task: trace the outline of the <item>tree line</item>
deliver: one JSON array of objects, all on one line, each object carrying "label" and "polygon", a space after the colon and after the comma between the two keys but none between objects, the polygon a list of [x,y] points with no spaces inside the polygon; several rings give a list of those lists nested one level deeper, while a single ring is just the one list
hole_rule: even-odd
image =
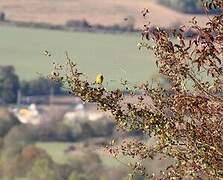
[{"label": "tree line", "polygon": [[[205,13],[205,11],[200,0],[157,0],[157,2],[163,5],[171,8],[178,11],[185,13],[203,14]],[[208,13],[215,13],[219,12],[219,10],[213,9]]]},{"label": "tree line", "polygon": [[9,65],[7,66],[0,66],[0,104],[10,103],[14,103],[17,101],[17,97],[19,90],[23,96],[47,95],[49,95],[52,90],[55,95],[59,95],[63,94],[63,91],[61,87],[61,83],[58,83],[52,82],[46,78],[42,77],[40,77],[37,79],[26,81],[28,80],[20,80],[18,75],[16,74],[15,69],[13,66]]}]

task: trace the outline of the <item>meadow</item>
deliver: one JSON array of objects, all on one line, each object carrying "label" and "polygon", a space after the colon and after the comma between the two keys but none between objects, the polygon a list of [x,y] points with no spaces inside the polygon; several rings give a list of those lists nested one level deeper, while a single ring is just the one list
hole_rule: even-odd
[{"label": "meadow", "polygon": [[[87,77],[90,81],[94,81],[95,75],[98,73],[103,73],[105,77],[105,84],[110,87],[118,87],[121,79],[129,79],[133,83],[143,82],[151,79],[152,76],[157,73],[157,70],[152,52],[144,49],[140,51],[137,46],[137,43],[141,41],[140,33],[132,34],[103,34],[80,32],[69,32],[46,30],[23,28],[2,26],[0,29],[0,53],[1,51],[0,65],[13,65],[15,68],[17,73],[22,80],[27,80],[37,78],[40,76],[47,76],[53,68],[52,62],[65,63],[65,51],[67,51],[74,62],[76,62],[81,72],[85,73]],[[52,56],[48,57],[43,54],[44,50],[48,50]]]},{"label": "meadow", "polygon": [[[64,150],[70,145],[74,145],[77,147],[81,147],[82,142],[71,143],[63,142],[37,142],[35,145],[39,148],[40,148],[46,151],[52,158],[56,163],[61,164],[66,164],[70,161],[68,160],[77,157],[74,155],[69,155],[64,153]],[[119,168],[128,170],[130,169],[126,169],[126,167],[123,163],[127,164],[132,161],[133,162],[134,162],[134,158],[133,160],[130,156],[124,156],[120,155],[119,154],[118,159],[122,161],[120,162],[110,155],[108,152],[104,151],[104,150],[103,146],[99,147],[93,152],[96,152],[99,156],[103,164],[106,166],[114,168]],[[157,156],[157,157],[151,160],[148,159],[142,162],[148,167],[148,172],[158,172],[165,167],[166,167],[173,161],[170,159],[165,159],[160,160],[161,156]],[[154,141],[150,139],[149,142],[150,142]],[[77,151],[81,151],[84,149],[81,149]]]},{"label": "meadow", "polygon": [[[82,142],[77,143],[61,142],[37,142],[36,145],[37,147],[42,149],[46,151],[52,158],[55,162],[61,164],[65,164],[69,162],[69,159],[71,159],[72,155],[71,155],[64,153],[64,150],[68,148],[68,146],[73,145],[77,146],[77,147],[82,145],[84,143]],[[123,165],[106,152],[104,151],[104,147],[102,146],[95,150],[95,151],[100,157],[100,158],[102,161],[102,163],[108,166],[112,167],[123,166]],[[123,156],[122,160],[126,162],[127,162],[127,158]],[[80,149],[79,152],[81,149],[80,147]]]}]

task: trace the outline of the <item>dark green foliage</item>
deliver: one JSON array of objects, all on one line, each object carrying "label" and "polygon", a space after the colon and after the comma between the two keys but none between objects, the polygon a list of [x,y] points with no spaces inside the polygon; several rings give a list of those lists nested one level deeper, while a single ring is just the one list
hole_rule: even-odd
[{"label": "dark green foliage", "polygon": [[5,108],[1,108],[3,109],[0,109],[0,136],[3,137],[5,136],[12,127],[19,124],[19,122],[15,116]]},{"label": "dark green foliage", "polygon": [[70,128],[62,122],[61,121],[57,122],[53,121],[50,121],[50,122],[39,125],[37,129],[39,130],[35,131],[36,137],[37,137],[39,141],[62,141],[71,142],[75,140],[72,136],[71,133],[72,135]]},{"label": "dark green foliage", "polygon": [[15,103],[17,99],[17,92],[19,88],[19,79],[17,75],[15,73],[14,67],[12,66],[0,66],[0,98],[3,102],[4,103]]},{"label": "dark green foliage", "polygon": [[[186,13],[191,13],[198,14],[196,13],[200,14],[205,13],[205,9],[202,6],[202,2],[199,0],[157,0],[160,4],[164,5],[178,11]],[[210,11],[213,13],[214,13],[218,12],[215,10]]]},{"label": "dark green foliage", "polygon": [[76,154],[69,156],[69,160],[67,164],[65,165],[59,165],[57,171],[59,172],[61,179],[66,180],[117,180],[124,180],[125,178],[126,170],[122,167],[117,168],[108,167],[104,164],[102,162],[99,155],[91,150],[86,150],[81,151],[76,150]]},{"label": "dark green foliage", "polygon": [[44,159],[51,164],[53,164],[53,161],[52,161],[50,156],[43,150],[31,145],[32,146],[27,146],[22,149],[21,152],[7,159],[4,159],[3,163],[4,175],[6,177],[24,177],[28,174],[30,173],[35,162],[40,159]]},{"label": "dark green foliage", "polygon": [[[0,176],[5,178],[12,179],[15,177],[18,178],[25,178],[35,180],[55,179],[56,180],[67,180],[68,178],[72,178],[88,180],[98,179],[105,180],[122,179],[126,174],[123,169],[115,169],[107,168],[102,162],[98,154],[88,149],[78,150],[73,153],[77,153],[77,155],[73,154],[69,154],[70,161],[63,165],[55,163],[49,155],[43,150],[38,148],[33,145],[36,141],[44,140],[43,137],[48,141],[50,137],[52,141],[66,141],[71,139],[65,135],[71,132],[67,125],[60,122],[56,122],[54,123],[49,123],[48,126],[18,125],[11,128],[0,144],[2,159],[2,164],[0,160]],[[42,133],[47,133],[48,128],[50,128],[50,136],[46,136]],[[90,123],[87,125],[92,128]],[[91,131],[90,133],[95,134]]]},{"label": "dark green foliage", "polygon": [[29,179],[36,180],[60,180],[60,177],[56,170],[56,169],[53,163],[44,158],[40,159],[37,159],[34,163],[31,170],[28,175]]},{"label": "dark green foliage", "polygon": [[17,99],[17,94],[19,89],[20,89],[23,96],[47,95],[49,95],[52,93],[56,95],[60,95],[63,94],[61,83],[57,83],[50,81],[47,79],[42,77],[34,80],[29,81],[25,81],[19,82],[19,78],[16,74],[13,66],[0,66],[0,103],[15,103]]},{"label": "dark green foliage", "polygon": [[3,152],[4,158],[8,159],[12,158],[20,153],[21,153],[22,149],[33,142],[35,139],[31,128],[27,128],[27,126],[25,125],[17,125],[19,126],[15,126],[12,128],[10,130],[4,138],[4,145]]},{"label": "dark green foliage", "polygon": [[[61,85],[62,84],[58,83],[52,82],[47,79],[43,78],[38,78],[40,79],[37,79],[29,81],[22,81],[20,87],[21,85],[21,91],[23,96],[27,96],[44,95],[50,95],[48,94],[53,93],[57,95],[62,94]],[[52,91],[54,92],[51,92]]]},{"label": "dark green foliage", "polygon": [[82,140],[89,138],[96,137],[108,137],[112,135],[113,134],[114,124],[112,121],[108,120],[101,119],[96,121],[91,121],[83,119],[80,121],[76,121],[72,123],[66,123],[62,121],[51,121],[35,126],[29,125],[27,132],[28,130],[31,134],[32,138],[33,139],[46,142],[47,141],[72,142]]},{"label": "dark green foliage", "polygon": [[0,21],[5,21],[5,13],[4,12],[0,12]]},{"label": "dark green foliage", "polygon": [[69,177],[68,180],[89,180],[89,176],[88,178],[87,175],[82,175],[84,174],[80,175],[82,174],[77,174],[73,172],[72,172]]},{"label": "dark green foliage", "polygon": [[114,123],[109,120],[108,120],[100,119],[102,120],[98,120],[93,122],[90,121],[89,123],[91,127],[92,133],[92,135],[97,137],[98,136],[109,136],[113,134],[114,124]]},{"label": "dark green foliage", "polygon": [[105,120],[103,119],[95,121],[91,121],[83,119],[83,120],[73,122],[73,123],[68,124],[70,130],[70,134],[73,140],[83,140],[87,138],[94,137],[107,137],[112,135],[114,127],[114,123],[109,120]]}]

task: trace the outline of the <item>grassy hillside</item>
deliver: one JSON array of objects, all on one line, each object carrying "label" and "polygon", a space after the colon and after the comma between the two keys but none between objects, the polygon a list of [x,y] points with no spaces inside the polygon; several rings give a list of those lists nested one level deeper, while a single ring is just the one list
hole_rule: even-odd
[{"label": "grassy hillside", "polygon": [[[1,54],[0,61],[0,65],[4,65],[11,64],[15,66],[17,72],[22,79],[30,79],[37,78],[41,74],[46,75],[50,72],[53,61],[64,63],[64,53],[67,49],[70,55],[78,65],[81,71],[89,75],[89,80],[94,80],[96,73],[100,72],[104,74],[107,81],[111,79],[116,81],[109,81],[110,86],[113,87],[118,86],[121,78],[125,79],[127,78],[134,82],[149,80],[151,77],[157,70],[155,66],[154,58],[149,51],[145,50],[138,51],[137,44],[140,40],[140,34],[130,35],[126,34],[120,35],[102,34],[65,32],[42,30],[37,30],[21,28],[1,27],[0,30],[0,50]],[[52,54],[51,58],[44,56],[43,52],[46,48]]]},{"label": "grassy hillside", "polygon": [[[65,153],[64,154],[64,150],[68,148],[69,145],[81,146],[82,143],[70,143],[52,142],[40,142],[36,143],[36,146],[44,150],[52,157],[54,161],[60,164],[64,164],[68,163],[68,161],[72,156]],[[120,163],[112,157],[106,152],[103,151],[103,147],[98,147],[98,150],[94,151],[97,152],[99,154],[102,161],[105,164],[112,167],[122,166],[122,164]],[[125,157],[122,159],[127,161],[127,158]]]},{"label": "grassy hillside", "polygon": [[[112,25],[116,23],[125,23],[123,18],[130,16],[134,17],[135,21],[137,27],[141,27],[144,21],[141,15],[140,11],[145,8],[149,9],[151,13],[150,18],[151,22],[157,25],[167,27],[171,26],[172,24],[188,22],[194,15],[188,15],[180,13],[155,3],[153,2],[156,0],[93,0],[95,1],[87,0],[56,0],[58,1],[46,0],[43,1],[39,0],[9,0],[5,1],[0,1],[0,10],[6,12],[6,18],[14,20],[23,21],[46,22],[54,24],[63,24],[67,21],[72,19],[79,20],[85,19],[93,24]],[[199,16],[198,19],[202,24],[208,19],[204,16]]]},{"label": "grassy hillside", "polygon": [[[71,155],[72,154],[69,155],[64,153],[64,150],[70,145],[80,146],[82,144],[80,143],[70,143],[52,142],[48,142],[42,143],[44,142],[40,142],[36,143],[36,146],[44,150],[52,157],[54,161],[60,164],[65,164],[69,162],[69,159],[71,159],[71,157],[75,157],[75,154]],[[103,147],[98,147],[98,148],[95,152],[100,156],[100,160],[101,158],[103,164],[109,167],[118,168],[126,168],[126,167],[114,158],[107,152],[103,150]],[[170,159],[162,160],[158,159],[160,158],[159,156],[152,160],[147,159],[144,163],[148,168],[148,172],[150,173],[154,172],[158,172],[162,169],[163,169],[173,161]],[[127,164],[130,160],[134,160],[129,157],[119,155],[118,159]]]}]

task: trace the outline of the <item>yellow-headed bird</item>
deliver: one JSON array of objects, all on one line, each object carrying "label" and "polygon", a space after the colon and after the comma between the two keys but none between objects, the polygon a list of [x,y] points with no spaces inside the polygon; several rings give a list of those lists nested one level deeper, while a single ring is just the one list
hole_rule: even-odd
[{"label": "yellow-headed bird", "polygon": [[95,83],[100,85],[101,84],[103,83],[104,78],[102,74],[97,74],[96,78]]}]

